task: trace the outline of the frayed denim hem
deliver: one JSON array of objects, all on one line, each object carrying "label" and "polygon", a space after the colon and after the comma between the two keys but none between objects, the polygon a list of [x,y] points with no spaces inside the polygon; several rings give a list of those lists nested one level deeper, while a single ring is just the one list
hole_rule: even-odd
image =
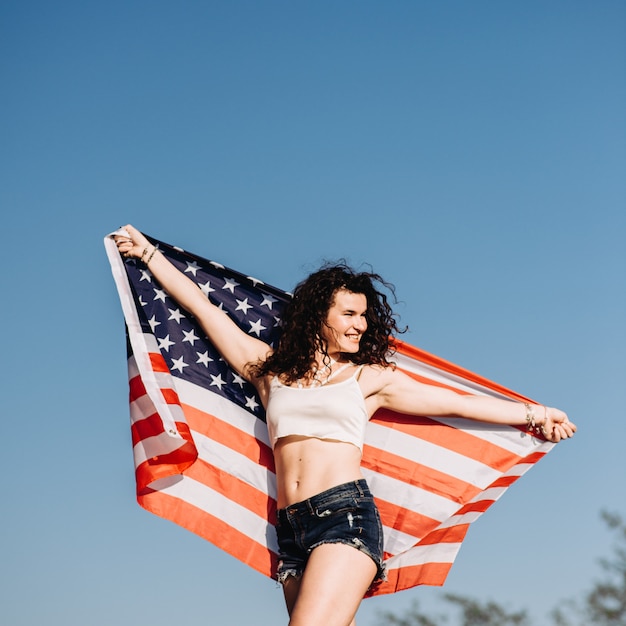
[{"label": "frayed denim hem", "polygon": [[[374,562],[377,567],[377,572],[372,582],[372,586],[379,583],[387,580],[387,573],[385,564],[378,561],[364,543],[359,539],[355,537],[350,539],[346,538],[338,538],[319,541],[310,548],[309,554],[317,547],[326,544],[343,544],[357,549],[367,555]],[[277,582],[282,585],[291,575],[295,578],[300,578],[304,571],[297,568],[291,568],[281,571],[282,561],[278,565]]]}]

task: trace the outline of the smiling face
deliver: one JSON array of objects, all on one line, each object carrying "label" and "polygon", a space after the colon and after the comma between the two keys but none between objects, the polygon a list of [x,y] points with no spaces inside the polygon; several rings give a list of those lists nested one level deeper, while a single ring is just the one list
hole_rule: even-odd
[{"label": "smiling face", "polygon": [[361,293],[354,293],[344,289],[338,289],[335,294],[331,305],[327,313],[326,322],[322,325],[321,334],[327,345],[327,351],[330,356],[337,359],[340,353],[346,353],[353,354],[358,352],[361,338],[367,327],[366,313],[367,309],[367,300],[365,295]]}]

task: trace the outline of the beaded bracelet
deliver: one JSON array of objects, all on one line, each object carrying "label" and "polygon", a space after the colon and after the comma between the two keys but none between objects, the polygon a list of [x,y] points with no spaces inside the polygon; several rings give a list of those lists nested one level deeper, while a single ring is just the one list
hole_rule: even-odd
[{"label": "beaded bracelet", "polygon": [[545,427],[547,420],[547,407],[544,407],[545,413],[544,424],[538,425],[535,421],[535,416],[534,407],[530,403],[524,402],[524,404],[526,411],[526,415],[527,429],[529,433],[539,434],[543,434],[543,436],[547,437],[547,433]]},{"label": "beaded bracelet", "polygon": [[145,262],[146,266],[147,266],[156,252],[158,247],[154,246],[152,251]]},{"label": "beaded bracelet", "polygon": [[140,258],[140,261],[143,261],[145,256],[146,255],[148,251],[150,246],[148,244],[144,249]]}]

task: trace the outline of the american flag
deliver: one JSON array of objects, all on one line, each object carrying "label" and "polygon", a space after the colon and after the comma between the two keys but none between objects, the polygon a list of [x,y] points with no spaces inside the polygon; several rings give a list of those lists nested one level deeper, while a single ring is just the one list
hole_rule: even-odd
[{"label": "american flag", "polygon": [[[131,428],[138,503],[149,511],[190,530],[269,577],[275,577],[277,546],[274,528],[276,487],[273,459],[263,409],[253,386],[232,370],[211,345],[194,318],[171,299],[141,262],[121,257],[110,235],[105,238],[105,246],[122,306],[127,332]],[[367,426],[362,468],[381,512],[388,580],[369,592],[377,596],[422,584],[442,586],[471,523],[477,520],[513,483],[554,446],[516,426],[499,426],[458,418],[415,417],[381,410],[375,414]],[[280,333],[280,314],[291,295],[263,282],[160,241],[149,238],[174,265],[193,280],[212,302],[225,310],[244,331],[273,345]],[[394,358],[399,368],[419,381],[463,393],[522,400],[528,399],[440,358],[398,341]]]}]

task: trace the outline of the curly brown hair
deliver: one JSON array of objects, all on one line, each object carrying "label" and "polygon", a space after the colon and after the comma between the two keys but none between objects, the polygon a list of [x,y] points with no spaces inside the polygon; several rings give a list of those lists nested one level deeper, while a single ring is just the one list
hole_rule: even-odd
[{"label": "curly brown hair", "polygon": [[394,288],[377,274],[370,272],[357,272],[344,262],[326,264],[295,287],[292,299],[283,312],[281,325],[282,333],[274,351],[266,360],[253,365],[252,373],[258,377],[270,374],[282,375],[287,383],[292,383],[302,378],[314,368],[316,351],[322,352],[324,362],[331,363],[321,332],[322,325],[326,322],[328,310],[332,305],[337,291],[343,289],[353,293],[365,295],[367,303],[366,317],[367,328],[361,339],[358,353],[350,354],[350,361],[359,364],[377,364],[385,367],[391,365],[389,358],[393,352],[390,342],[395,333],[403,332],[398,327],[386,294],[375,286],[377,282],[395,297]]}]

